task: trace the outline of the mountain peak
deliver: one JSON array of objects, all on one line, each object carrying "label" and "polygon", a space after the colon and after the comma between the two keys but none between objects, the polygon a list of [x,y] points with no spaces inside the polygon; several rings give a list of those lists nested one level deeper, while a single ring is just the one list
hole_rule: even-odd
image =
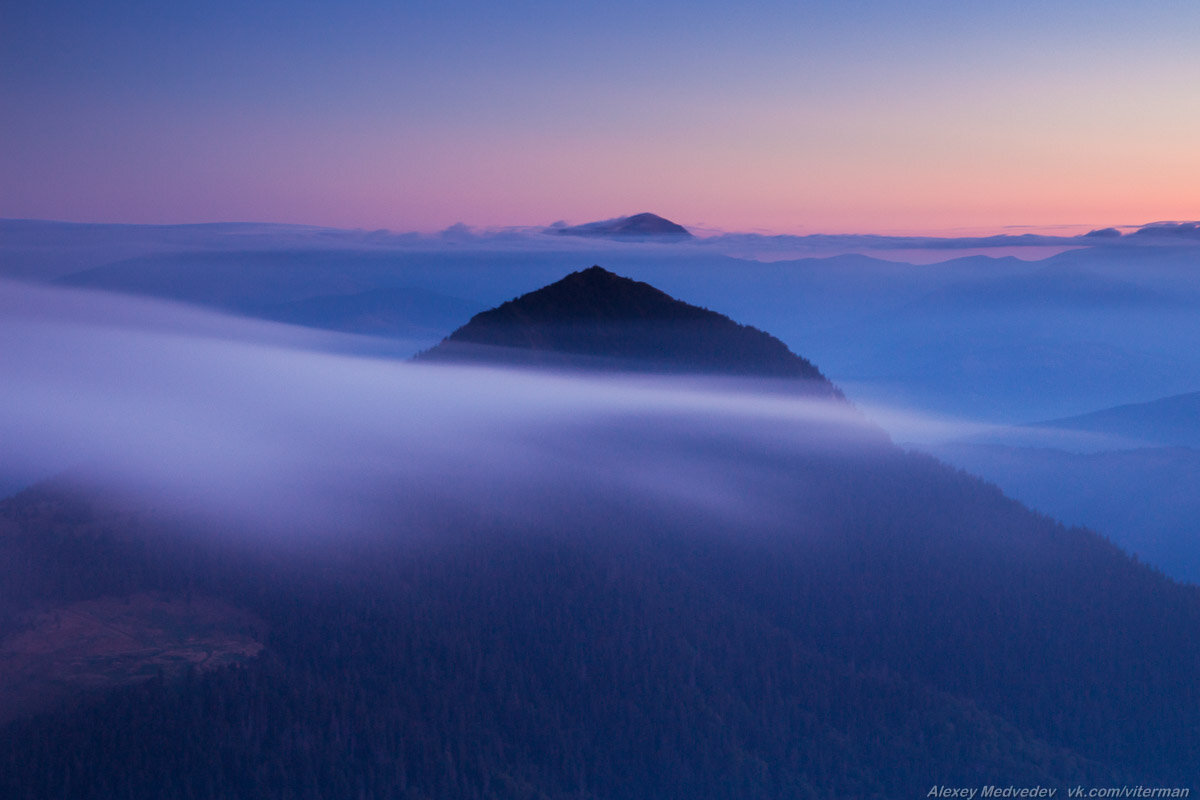
[{"label": "mountain peak", "polygon": [[419,360],[519,364],[533,366],[683,374],[731,375],[805,380],[819,393],[839,397],[840,393],[809,361],[791,352],[783,342],[753,327],[738,324],[724,315],[679,301],[651,285],[614,274],[598,265],[569,274],[556,282],[478,314],[434,348],[419,355]]},{"label": "mountain peak", "polygon": [[564,235],[631,238],[652,237],[692,238],[692,234],[684,227],[663,217],[647,212],[574,226],[551,228],[554,232]]},{"label": "mountain peak", "polygon": [[570,274],[562,279],[562,281],[570,281],[575,278],[578,281],[601,284],[606,283],[629,281],[633,279],[624,278],[598,265],[594,265]]}]

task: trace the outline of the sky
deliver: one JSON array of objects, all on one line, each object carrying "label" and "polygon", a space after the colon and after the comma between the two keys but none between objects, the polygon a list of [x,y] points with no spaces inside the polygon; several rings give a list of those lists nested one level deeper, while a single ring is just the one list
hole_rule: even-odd
[{"label": "sky", "polygon": [[432,232],[458,222],[482,227],[582,222],[648,210],[705,230],[805,233],[975,234],[1047,228],[1058,231],[1200,217],[1200,57],[1200,4],[1098,2],[760,2],[748,7],[702,0],[687,2],[324,2],[75,2],[0,2],[0,217],[147,223],[251,221]]}]

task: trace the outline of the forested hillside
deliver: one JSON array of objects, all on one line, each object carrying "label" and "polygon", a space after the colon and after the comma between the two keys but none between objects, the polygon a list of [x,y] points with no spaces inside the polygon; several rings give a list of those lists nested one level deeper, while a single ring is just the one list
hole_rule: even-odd
[{"label": "forested hillside", "polygon": [[266,652],[253,662],[209,672],[192,670],[100,695],[73,710],[22,719],[4,729],[2,785],[10,797],[125,797],[166,792],[166,796],[364,797],[898,797],[936,780],[1077,781],[1190,779],[1196,749],[1200,606],[1194,590],[1172,584],[1088,532],[1067,530],[1008,501],[992,488],[922,457],[893,452],[800,459],[786,465],[804,505],[771,526],[744,530],[619,499],[604,501],[581,486],[538,509],[539,526],[517,530],[460,517],[420,547],[385,531],[352,549],[287,558],[207,546],[150,526],[126,539],[93,534],[94,507],[61,488],[32,490],[5,503],[6,542],[45,566],[39,589],[10,593],[10,607],[146,589],[218,597],[267,621]]}]

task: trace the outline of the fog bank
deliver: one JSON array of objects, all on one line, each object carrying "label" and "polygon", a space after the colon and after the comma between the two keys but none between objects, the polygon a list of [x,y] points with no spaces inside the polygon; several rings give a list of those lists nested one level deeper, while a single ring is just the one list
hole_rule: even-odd
[{"label": "fog bank", "polygon": [[236,318],[160,302],[82,291],[0,283],[0,368],[6,378],[0,396],[0,437],[5,455],[0,482],[12,488],[66,469],[78,469],[167,510],[218,518],[239,527],[318,534],[325,529],[352,530],[400,506],[415,514],[450,507],[499,518],[526,515],[529,504],[560,489],[639,498],[742,521],[771,517],[773,505],[786,497],[787,460],[800,452],[875,449],[886,437],[850,405],[797,398],[751,381],[574,375],[477,367],[426,365],[335,353],[340,335]]}]

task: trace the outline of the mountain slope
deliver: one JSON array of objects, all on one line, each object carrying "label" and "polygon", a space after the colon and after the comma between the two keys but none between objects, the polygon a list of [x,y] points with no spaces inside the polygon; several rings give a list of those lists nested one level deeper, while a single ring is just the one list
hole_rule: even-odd
[{"label": "mountain slope", "polygon": [[[759,398],[687,380],[387,364],[365,382],[366,363],[233,345],[217,359],[187,360],[198,343],[189,338],[170,351],[168,379],[151,381],[159,407],[200,429],[165,441],[170,452],[208,446],[202,465],[178,475],[165,456],[130,472],[101,462],[89,480],[42,485],[0,504],[0,652],[72,634],[54,619],[98,606],[124,625],[141,602],[200,604],[254,624],[240,639],[237,618],[215,626],[232,667],[155,672],[179,638],[159,638],[149,658],[112,677],[139,681],[0,726],[0,797],[786,798],[926,796],[931,783],[1158,785],[1193,781],[1200,742],[1200,591],[1171,581],[1088,530],[1064,527],[1003,496],[995,487],[873,435],[843,404]],[[711,314],[602,271],[587,271],[532,304],[551,319],[671,321],[712,323]],[[88,364],[114,360],[122,387],[131,386],[128,333],[112,344],[89,328]],[[90,662],[50,676],[96,675],[106,652],[61,650]],[[217,650],[200,639],[179,655]]]},{"label": "mountain slope", "polygon": [[[358,553],[340,543],[290,565],[271,556],[237,558],[213,548],[171,555],[167,528],[151,539],[112,542],[63,578],[71,592],[106,593],[166,584],[217,597],[269,624],[269,652],[251,664],[173,682],[157,679],[55,715],[20,720],[0,732],[0,791],[54,797],[75,786],[119,787],[124,794],[170,796],[366,796],[495,797],[898,797],[926,791],[931,768],[946,780],[1092,782],[1183,779],[1194,747],[1197,600],[1084,532],[1069,532],[1031,514],[980,483],[910,455],[866,452],[853,456],[788,454],[777,467],[799,500],[771,527],[716,524],[700,512],[649,505],[568,481],[565,491],[512,499],[534,510],[518,527],[446,513],[427,548],[406,547],[401,524]],[[9,520],[68,499],[43,489],[0,508]],[[59,545],[41,552],[49,564],[60,558],[73,525],[59,514]],[[729,455],[731,473],[761,457]],[[36,548],[40,530],[24,526],[25,542]],[[86,526],[90,511],[76,506],[74,517]]]},{"label": "mountain slope", "polygon": [[510,363],[540,366],[801,379],[815,391],[831,395],[838,392],[809,361],[790,352],[781,341],[754,328],[738,324],[723,315],[678,301],[653,287],[594,266],[477,315],[434,348],[418,356],[421,361]]},{"label": "mountain slope", "polygon": [[923,447],[937,457],[997,484],[1009,495],[1038,510],[1070,524],[1086,526],[1109,537],[1121,547],[1178,580],[1200,584],[1200,493],[1200,450],[1183,447],[1151,447],[1080,453],[1049,447],[1024,447],[979,443],[957,442]]},{"label": "mountain slope", "polygon": [[1100,532],[1177,579],[1200,583],[1200,549],[1196,522],[1200,514],[1200,394],[1190,392],[1145,403],[1127,404],[1072,417],[983,433],[971,439],[924,446],[932,454],[995,483],[1020,501],[1070,524],[1084,525]]}]

